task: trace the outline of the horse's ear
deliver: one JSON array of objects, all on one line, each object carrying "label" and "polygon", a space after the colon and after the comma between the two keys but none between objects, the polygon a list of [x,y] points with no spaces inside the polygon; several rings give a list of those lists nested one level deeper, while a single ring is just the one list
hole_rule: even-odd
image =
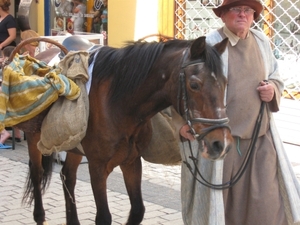
[{"label": "horse's ear", "polygon": [[204,36],[200,37],[194,40],[190,49],[191,57],[191,59],[193,59],[201,57],[201,56],[205,51],[206,44],[205,40],[206,38],[207,37]]},{"label": "horse's ear", "polygon": [[225,38],[220,42],[214,45],[214,46],[219,53],[221,55],[225,50],[227,46],[228,42],[228,38],[227,37]]}]

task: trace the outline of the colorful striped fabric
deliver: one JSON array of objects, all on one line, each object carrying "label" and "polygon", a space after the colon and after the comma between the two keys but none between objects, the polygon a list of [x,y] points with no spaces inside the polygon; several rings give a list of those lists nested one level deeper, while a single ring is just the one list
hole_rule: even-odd
[{"label": "colorful striped fabric", "polygon": [[5,127],[12,126],[24,121],[28,120],[34,117],[44,110],[57,100],[59,96],[64,96],[68,99],[73,100],[78,98],[80,94],[80,88],[71,80],[61,73],[60,69],[56,67],[50,67],[45,63],[27,55],[25,56],[16,54],[12,62],[3,69],[2,93],[0,91],[0,131]]}]

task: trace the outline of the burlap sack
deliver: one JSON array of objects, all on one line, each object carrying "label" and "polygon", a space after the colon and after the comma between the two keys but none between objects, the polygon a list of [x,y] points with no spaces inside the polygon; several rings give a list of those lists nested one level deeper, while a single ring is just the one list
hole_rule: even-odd
[{"label": "burlap sack", "polygon": [[172,122],[171,113],[170,107],[158,113],[151,119],[151,123],[153,131],[152,137],[150,143],[146,149],[142,152],[141,156],[147,161],[153,163],[169,165],[176,165],[181,162],[181,158],[179,144],[178,139],[175,138],[176,133],[176,129]]},{"label": "burlap sack", "polygon": [[75,83],[81,88],[81,93],[78,99],[71,101],[65,98],[61,97],[54,103],[49,112],[43,121],[41,129],[41,138],[37,145],[42,154],[49,155],[54,152],[64,151],[72,149],[76,147],[83,151],[80,143],[86,133],[89,111],[89,103],[87,94],[85,84],[88,79],[87,68],[88,70],[88,53],[84,52],[70,52],[59,64],[62,70],[62,74],[66,74],[67,77],[75,81]]}]

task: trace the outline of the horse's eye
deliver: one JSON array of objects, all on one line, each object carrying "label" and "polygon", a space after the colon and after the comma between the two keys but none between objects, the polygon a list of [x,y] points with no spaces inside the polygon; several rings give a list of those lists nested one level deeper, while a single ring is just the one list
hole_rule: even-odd
[{"label": "horse's eye", "polygon": [[191,89],[196,90],[200,90],[200,87],[198,83],[196,82],[191,82],[190,85]]}]

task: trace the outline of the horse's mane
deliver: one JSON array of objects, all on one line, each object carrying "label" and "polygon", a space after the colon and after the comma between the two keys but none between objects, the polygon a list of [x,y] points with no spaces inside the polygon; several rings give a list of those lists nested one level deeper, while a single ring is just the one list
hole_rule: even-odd
[{"label": "horse's mane", "polygon": [[[103,46],[90,55],[89,63],[90,65],[96,55],[93,71],[93,82],[100,82],[111,78],[110,95],[110,100],[113,102],[120,100],[121,97],[133,93],[147,77],[152,66],[163,50],[164,49],[172,48],[174,49],[186,48],[191,45],[192,41],[190,40],[175,40],[177,39],[164,42],[134,42],[128,43],[124,48],[115,48],[107,46]],[[220,64],[220,58],[216,50],[210,46],[206,46],[207,51],[203,59],[207,65],[216,75],[219,74]]]},{"label": "horse's mane", "polygon": [[[153,64],[162,51],[165,43],[148,43],[136,42],[128,44],[125,48],[114,48],[106,46],[99,49],[95,60],[95,64],[93,70],[93,78],[94,82],[100,82],[107,79],[112,79],[110,90],[110,95],[112,101],[118,100],[120,97],[133,92],[146,78]],[[93,56],[96,52],[91,55],[91,60]]]}]

